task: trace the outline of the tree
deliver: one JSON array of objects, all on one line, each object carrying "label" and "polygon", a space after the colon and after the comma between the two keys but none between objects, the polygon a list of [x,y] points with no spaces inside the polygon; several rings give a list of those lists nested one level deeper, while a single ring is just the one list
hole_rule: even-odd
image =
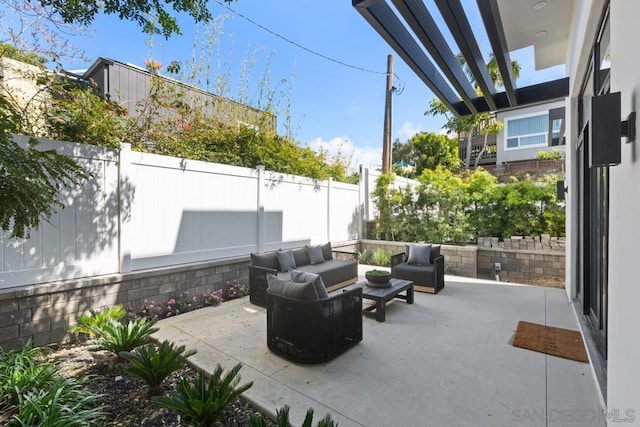
[{"label": "tree", "polygon": [[44,8],[50,8],[54,13],[59,15],[65,23],[76,23],[86,26],[90,25],[98,13],[102,12],[106,14],[117,14],[121,20],[134,21],[140,26],[145,33],[154,34],[160,34],[167,38],[174,34],[182,34],[176,17],[171,15],[167,10],[169,6],[177,13],[185,12],[197,22],[208,22],[212,17],[207,7],[208,0],[104,0],[99,2],[91,0],[77,0],[73,1],[61,0],[38,0]]},{"label": "tree", "polygon": [[412,137],[410,141],[415,155],[415,174],[419,176],[426,169],[435,170],[438,166],[451,170],[457,171],[460,166],[460,161],[458,155],[458,147],[455,139],[449,138],[445,135],[428,132],[420,132]]},{"label": "tree", "polygon": [[5,96],[0,98],[0,226],[4,230],[10,230],[10,237],[29,237],[29,229],[39,226],[41,220],[50,217],[57,207],[62,206],[57,197],[60,190],[65,186],[77,184],[86,177],[81,168],[73,160],[54,151],[41,151],[36,148],[38,142],[32,137],[27,148],[22,148],[13,139],[12,132],[16,132],[20,114],[7,102]]}]

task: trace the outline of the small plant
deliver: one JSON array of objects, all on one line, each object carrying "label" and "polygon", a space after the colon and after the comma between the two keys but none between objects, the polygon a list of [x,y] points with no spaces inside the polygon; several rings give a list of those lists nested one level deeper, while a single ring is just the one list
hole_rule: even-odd
[{"label": "small plant", "polygon": [[7,426],[84,426],[101,425],[106,416],[97,402],[100,396],[88,391],[82,381],[61,378],[58,374],[58,367],[53,363],[41,361],[42,352],[41,348],[32,348],[30,341],[21,351],[4,352],[0,347],[0,422]]},{"label": "small plant", "polygon": [[372,251],[368,249],[363,249],[362,251],[358,253],[358,259],[359,263],[364,264],[370,264],[371,262],[372,255]]},{"label": "small plant", "polygon": [[145,299],[142,305],[135,312],[131,311],[129,312],[128,317],[132,319],[145,319],[149,321],[156,321],[164,318],[164,312],[165,310],[162,304],[157,304],[153,301],[149,301]]},{"label": "small plant", "polygon": [[[290,409],[286,404],[283,408],[276,410],[276,423],[278,427],[287,427],[291,426],[289,413]],[[267,420],[263,417],[262,417],[253,414],[249,416],[248,427],[268,427]],[[329,414],[328,414],[317,423],[316,427],[336,427],[338,424],[334,422]],[[311,407],[307,412],[303,422],[302,427],[312,427],[313,415],[314,411]]]},{"label": "small plant", "polygon": [[90,309],[89,313],[84,313],[78,317],[77,324],[71,327],[70,331],[74,333],[86,334],[90,336],[94,334],[91,327],[102,328],[105,324],[111,320],[115,321],[119,321],[126,316],[125,308],[121,305],[115,305],[117,306],[107,307],[97,311],[92,309]]},{"label": "small plant", "polygon": [[378,276],[388,276],[390,273],[387,271],[378,269],[368,270],[367,272],[369,275]]},{"label": "small plant", "polygon": [[204,307],[213,306],[217,306],[221,304],[224,300],[224,289],[220,289],[215,291],[211,290],[212,291],[206,291],[202,296],[202,304]]},{"label": "small plant", "polygon": [[165,340],[156,348],[155,344],[151,343],[141,346],[130,352],[120,352],[118,355],[129,363],[117,367],[122,371],[139,378],[146,382],[148,386],[148,397],[162,394],[162,384],[165,378],[174,372],[184,367],[188,357],[196,353],[195,349],[187,351],[184,345],[177,347],[171,342]]},{"label": "small plant", "polygon": [[227,287],[225,291],[224,300],[230,300],[243,297],[249,294],[249,290],[247,286],[241,283],[236,280],[232,280],[227,283]]},{"label": "small plant", "polygon": [[242,364],[236,364],[228,373],[223,376],[223,368],[218,364],[208,381],[203,373],[199,372],[192,385],[187,378],[182,378],[170,396],[152,396],[152,402],[160,406],[176,410],[186,417],[192,425],[204,427],[214,426],[216,422],[221,421],[224,416],[224,409],[254,384],[251,382],[238,387],[240,379],[238,374]]},{"label": "small plant", "polygon": [[373,251],[371,262],[373,265],[382,266],[389,266],[391,262],[391,254],[387,251],[381,248],[378,248]]},{"label": "small plant", "polygon": [[126,352],[131,351],[139,346],[150,342],[150,336],[159,329],[153,327],[154,323],[143,319],[138,320],[129,320],[127,324],[111,320],[105,324],[102,328],[92,327],[91,330],[95,333],[97,337],[89,341],[91,350],[107,350],[117,355],[121,352]]},{"label": "small plant", "polygon": [[561,160],[564,158],[565,154],[564,150],[560,150],[556,148],[554,148],[551,152],[542,150],[537,152],[536,155],[536,159],[539,160]]},{"label": "small plant", "polygon": [[163,317],[169,317],[180,314],[195,310],[197,307],[196,301],[197,301],[196,295],[192,296],[187,292],[178,295],[170,298],[166,303]]}]

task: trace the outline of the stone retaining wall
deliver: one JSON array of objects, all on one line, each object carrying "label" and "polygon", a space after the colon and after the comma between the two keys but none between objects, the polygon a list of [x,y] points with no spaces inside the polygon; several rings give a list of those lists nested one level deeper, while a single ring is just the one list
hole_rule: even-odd
[{"label": "stone retaining wall", "polygon": [[73,337],[68,332],[69,326],[75,324],[77,317],[89,309],[96,309],[119,304],[136,309],[147,299],[160,303],[166,302],[171,295],[187,291],[191,294],[200,295],[209,290],[218,290],[227,286],[227,282],[234,279],[244,284],[248,284],[248,256],[229,260],[192,264],[125,274],[111,275],[26,286],[0,290],[0,346],[5,350],[21,348],[30,338],[37,345],[68,341]]},{"label": "stone retaining wall", "polygon": [[[499,280],[504,281],[544,284],[563,284],[565,277],[565,257],[564,248],[551,250],[551,248],[537,250],[517,249],[498,247],[494,248],[488,247],[442,245],[441,253],[445,255],[445,273],[456,275],[494,280],[496,277],[494,268],[496,262],[500,263]],[[370,240],[361,240],[360,249],[374,250],[381,247],[393,254],[405,251],[406,242],[394,242]]]},{"label": "stone retaining wall", "polygon": [[523,250],[554,251],[560,251],[564,252],[566,244],[566,238],[562,237],[552,237],[549,235],[542,235],[538,237],[526,236],[513,236],[510,238],[505,238],[504,241],[499,241],[498,237],[478,237],[477,242],[478,246],[482,248],[497,248]]}]

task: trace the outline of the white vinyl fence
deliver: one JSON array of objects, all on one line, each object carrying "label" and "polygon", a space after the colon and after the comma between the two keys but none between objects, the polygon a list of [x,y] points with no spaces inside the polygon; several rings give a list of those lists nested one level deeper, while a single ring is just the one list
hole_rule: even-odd
[{"label": "white vinyl fence", "polygon": [[[66,206],[31,234],[30,239],[9,239],[8,231],[0,235],[0,289],[66,279],[124,272],[247,255],[253,252],[333,241],[355,240],[361,237],[363,206],[368,204],[364,181],[357,185],[329,181],[316,181],[306,178],[270,172],[261,168],[251,169],[135,152],[126,143],[120,152],[92,146],[54,141],[41,141],[41,148],[54,148],[78,161],[92,176],[81,188],[66,190],[59,196]],[[16,137],[25,143],[26,137]]]}]

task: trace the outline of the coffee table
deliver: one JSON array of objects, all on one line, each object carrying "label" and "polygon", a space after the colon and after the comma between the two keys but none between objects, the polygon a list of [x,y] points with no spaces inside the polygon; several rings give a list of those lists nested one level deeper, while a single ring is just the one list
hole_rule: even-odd
[{"label": "coffee table", "polygon": [[[364,308],[363,311],[368,312],[375,310],[375,314],[377,322],[384,322],[386,318],[385,308],[387,302],[395,298],[404,300],[409,304],[413,304],[414,300],[414,282],[406,280],[391,278],[390,280],[391,286],[387,288],[378,288],[367,286],[367,281],[357,283],[346,288],[350,289],[358,287],[362,288],[362,296],[363,298],[375,301],[375,304]],[[401,292],[406,292],[406,295],[400,295]]]}]

